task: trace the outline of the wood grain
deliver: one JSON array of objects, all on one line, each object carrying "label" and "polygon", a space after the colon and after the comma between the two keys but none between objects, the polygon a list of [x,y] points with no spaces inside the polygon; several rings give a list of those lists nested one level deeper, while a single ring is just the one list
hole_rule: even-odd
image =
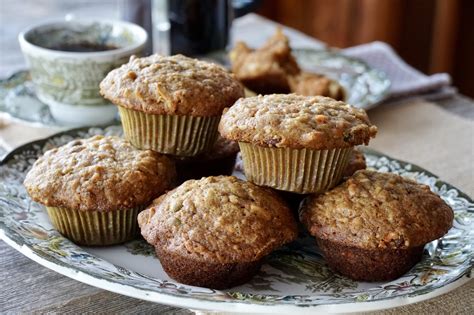
[{"label": "wood grain", "polygon": [[458,20],[459,0],[453,0],[449,1],[441,0],[437,0],[434,21],[433,37],[431,50],[432,52],[429,71],[430,73],[443,72],[452,72],[454,63],[454,56],[456,41],[458,32]]},{"label": "wood grain", "polygon": [[474,30],[473,22],[474,20],[474,1],[470,0],[461,0],[458,19],[459,23],[458,29],[459,35],[456,40],[454,56],[455,62],[453,71],[454,85],[458,87],[462,93],[474,97]]},{"label": "wood grain", "polygon": [[400,28],[401,30],[402,2],[398,0],[390,1],[366,0],[357,0],[352,12],[354,12],[350,28],[354,30],[352,37],[347,44],[350,46],[364,43],[376,40],[387,42],[397,49],[399,45],[401,35]]},{"label": "wood grain", "polygon": [[34,262],[9,246],[4,242],[0,240],[0,254],[1,260],[0,277],[1,281],[0,302],[0,313],[49,313],[53,312],[82,314],[83,313],[105,313],[124,314],[137,313],[182,314],[193,314],[191,311],[140,300],[102,290],[65,277]]}]

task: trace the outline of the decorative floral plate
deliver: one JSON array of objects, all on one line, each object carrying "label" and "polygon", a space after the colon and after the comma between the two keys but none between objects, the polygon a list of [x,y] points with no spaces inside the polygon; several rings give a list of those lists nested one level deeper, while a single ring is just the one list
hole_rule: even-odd
[{"label": "decorative floral plate", "polygon": [[387,98],[391,82],[382,71],[372,68],[368,64],[361,60],[343,55],[336,50],[295,49],[293,52],[300,66],[307,71],[324,74],[340,83],[344,88],[346,92],[346,102],[366,110],[374,107]]},{"label": "decorative floral plate", "polygon": [[452,207],[455,213],[453,227],[446,236],[427,245],[421,262],[401,278],[391,282],[371,283],[355,282],[332,272],[316,249],[314,240],[308,235],[273,253],[256,277],[246,284],[227,291],[221,291],[179,284],[170,279],[163,271],[150,246],[142,240],[132,241],[120,246],[102,247],[81,247],[74,244],[53,229],[42,206],[31,201],[27,195],[22,184],[25,174],[39,156],[47,150],[66,143],[77,137],[87,137],[97,134],[122,134],[119,125],[104,128],[76,129],[25,145],[8,154],[0,164],[0,236],[5,242],[35,261],[66,276],[100,288],[137,298],[186,308],[238,312],[269,313],[349,312],[373,310],[399,306],[427,299],[449,291],[468,281],[471,275],[474,246],[474,203],[469,197],[450,185],[441,181],[434,175],[414,165],[399,161],[370,150],[365,151],[368,166],[380,171],[397,173],[428,185]]},{"label": "decorative floral plate", "polygon": [[8,113],[12,118],[38,125],[55,126],[60,126],[51,116],[48,106],[40,101],[36,96],[34,92],[34,87],[28,71],[19,71],[7,79],[3,80],[0,80],[0,111]]}]

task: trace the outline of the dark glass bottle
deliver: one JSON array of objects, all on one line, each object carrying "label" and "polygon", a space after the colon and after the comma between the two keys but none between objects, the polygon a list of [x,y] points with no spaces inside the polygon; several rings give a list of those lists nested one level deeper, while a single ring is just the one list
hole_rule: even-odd
[{"label": "dark glass bottle", "polygon": [[170,24],[170,53],[175,54],[179,53],[187,55],[202,55],[211,52],[225,49],[229,40],[229,32],[233,16],[233,9],[229,0],[168,0],[168,16]]}]

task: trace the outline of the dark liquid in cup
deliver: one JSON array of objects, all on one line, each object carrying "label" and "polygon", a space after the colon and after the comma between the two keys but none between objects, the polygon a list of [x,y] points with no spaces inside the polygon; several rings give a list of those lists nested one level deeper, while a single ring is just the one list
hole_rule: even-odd
[{"label": "dark liquid in cup", "polygon": [[96,43],[84,42],[81,42],[77,43],[68,43],[60,44],[49,47],[48,48],[50,49],[62,51],[73,52],[95,52],[113,50],[119,48],[117,47],[112,45],[108,45]]}]

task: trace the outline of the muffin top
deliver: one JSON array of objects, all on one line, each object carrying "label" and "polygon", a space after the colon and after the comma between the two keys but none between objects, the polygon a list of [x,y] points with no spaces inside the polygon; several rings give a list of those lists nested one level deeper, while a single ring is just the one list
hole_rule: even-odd
[{"label": "muffin top", "polygon": [[429,187],[390,173],[383,173],[367,170],[362,170],[357,172],[344,183],[330,191],[318,196],[312,196],[306,199],[301,209],[300,218],[312,235],[322,239],[339,242],[346,245],[366,249],[403,249],[421,246],[435,239],[442,237],[451,228],[453,219],[453,211],[439,196],[430,191]]},{"label": "muffin top", "polygon": [[290,76],[288,80],[291,92],[297,94],[302,95],[313,96],[317,95],[330,97],[337,100],[344,100],[345,96],[344,88],[336,81],[329,78],[324,75],[306,72],[302,72],[297,75]]},{"label": "muffin top", "polygon": [[219,176],[187,181],[173,190],[155,200],[152,206],[139,214],[138,220],[143,237],[151,244],[171,252],[201,261],[208,261],[224,263],[256,261],[268,254],[276,248],[295,239],[297,235],[297,227],[289,208],[275,192],[238,179],[232,176]]},{"label": "muffin top", "polygon": [[307,148],[316,150],[348,147],[369,142],[370,138],[376,136],[377,128],[371,124],[365,111],[328,97],[316,96],[305,96],[293,94],[274,94],[270,95],[243,98],[237,101],[234,106],[225,110],[219,126],[220,135],[228,139],[241,142],[249,142],[257,145],[269,147],[287,147],[296,149]]},{"label": "muffin top", "polygon": [[255,50],[251,49],[244,42],[237,42],[235,46],[229,54],[229,58],[231,62],[232,71],[241,82],[247,87],[255,92],[264,94],[279,93],[286,93],[290,92],[288,77],[300,73],[300,69],[294,57],[291,53],[291,49],[289,45],[289,40],[283,33],[282,28],[277,28],[276,33],[268,39],[266,43],[261,47]]},{"label": "muffin top", "polygon": [[145,205],[171,187],[175,180],[176,174],[174,163],[167,157],[149,150],[142,151],[135,148],[128,142],[118,137],[106,137],[98,135],[88,139],[74,140],[63,146],[48,151],[36,161],[26,177],[24,184],[29,194],[33,200],[47,206],[89,211],[99,210],[107,211],[132,208]]},{"label": "muffin top", "polygon": [[190,58],[180,55],[168,56],[152,55],[147,57],[139,58],[132,56],[129,62],[110,72],[100,84],[101,94],[112,102],[120,106],[149,114],[172,115],[209,116],[219,116],[224,108],[230,106],[238,99],[244,96],[243,86],[227,70],[220,66],[212,63]]}]

